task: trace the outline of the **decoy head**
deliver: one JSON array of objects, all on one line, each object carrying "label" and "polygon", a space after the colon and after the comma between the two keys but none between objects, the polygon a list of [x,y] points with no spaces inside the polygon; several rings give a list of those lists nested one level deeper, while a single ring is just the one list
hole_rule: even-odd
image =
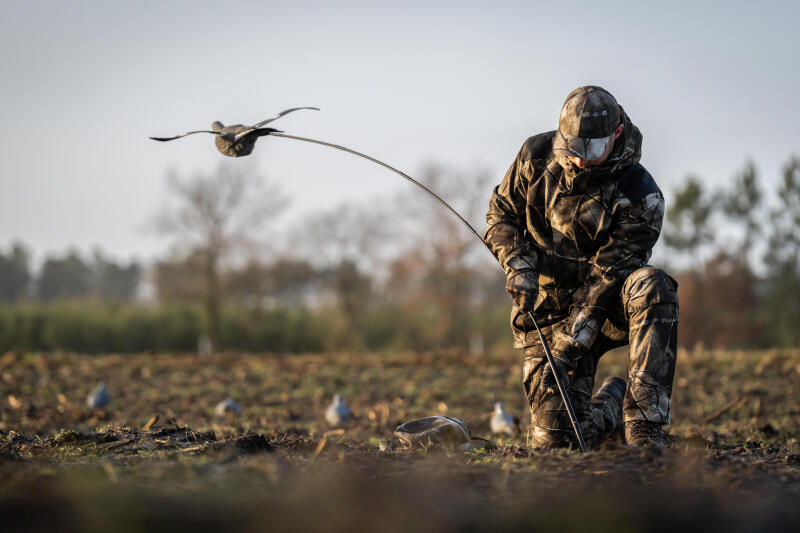
[{"label": "decoy head", "polygon": [[217,132],[221,131],[224,127],[224,124],[219,121],[216,121],[212,122],[211,127],[212,131]]},{"label": "decoy head", "polygon": [[504,410],[504,406],[502,402],[496,402],[494,406],[495,413],[496,412],[503,412]]}]

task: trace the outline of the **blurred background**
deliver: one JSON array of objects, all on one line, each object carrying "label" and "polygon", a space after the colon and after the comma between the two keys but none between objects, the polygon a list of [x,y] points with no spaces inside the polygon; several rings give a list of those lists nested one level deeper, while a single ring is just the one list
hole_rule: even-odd
[{"label": "blurred background", "polygon": [[163,145],[147,138],[209,128],[212,121],[251,124],[294,106],[317,106],[323,110],[297,112],[272,124],[288,133],[323,139],[367,153],[411,174],[446,199],[481,232],[490,194],[528,135],[555,129],[563,98],[577,85],[596,84],[611,90],[644,134],[643,161],[667,197],[666,223],[652,260],[679,280],[681,304],[680,342],[684,347],[751,348],[800,347],[800,74],[794,66],[800,51],[794,27],[799,8],[792,2],[672,2],[655,6],[630,2],[493,2],[489,4],[454,2],[385,4],[354,2],[136,2],[5,3],[0,28],[1,104],[4,126],[0,132],[0,349],[114,352],[222,350],[280,352],[464,349],[476,354],[512,350],[503,274],[473,236],[434,201],[388,171],[342,152],[281,138],[263,138],[249,158],[224,159],[209,136],[198,135]]}]

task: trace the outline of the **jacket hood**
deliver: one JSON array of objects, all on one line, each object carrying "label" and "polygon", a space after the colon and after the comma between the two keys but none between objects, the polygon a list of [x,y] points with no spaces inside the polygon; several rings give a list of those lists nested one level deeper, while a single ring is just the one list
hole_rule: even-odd
[{"label": "jacket hood", "polygon": [[638,163],[641,158],[641,149],[643,137],[638,127],[634,125],[627,114],[621,106],[619,105],[621,114],[623,118],[624,129],[620,137],[615,141],[615,145],[609,158],[603,166],[612,166],[612,173],[620,167],[632,165]]}]

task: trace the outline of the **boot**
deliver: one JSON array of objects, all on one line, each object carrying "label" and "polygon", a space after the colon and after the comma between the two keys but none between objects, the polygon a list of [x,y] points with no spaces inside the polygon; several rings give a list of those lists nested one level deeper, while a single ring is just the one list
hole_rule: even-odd
[{"label": "boot", "polygon": [[626,387],[626,382],[621,378],[614,376],[608,376],[603,382],[595,395],[597,398],[601,395],[607,395],[609,398],[614,400],[621,410]]},{"label": "boot", "polygon": [[610,376],[605,379],[596,393],[592,396],[592,403],[593,407],[601,409],[603,413],[604,423],[606,430],[606,435],[622,437],[622,408],[626,387],[626,382],[622,379],[614,376]]},{"label": "boot", "polygon": [[668,439],[666,434],[661,430],[661,423],[638,420],[634,420],[625,423],[625,439],[627,444],[631,446],[641,447],[651,445],[658,447],[662,447],[668,445]]}]

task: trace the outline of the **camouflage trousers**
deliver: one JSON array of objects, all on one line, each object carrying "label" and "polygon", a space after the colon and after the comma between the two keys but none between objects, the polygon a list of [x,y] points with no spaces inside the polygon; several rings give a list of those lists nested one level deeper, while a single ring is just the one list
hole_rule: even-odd
[{"label": "camouflage trousers", "polygon": [[[670,424],[670,402],[676,359],[678,314],[677,283],[661,270],[645,266],[635,271],[626,279],[611,315],[604,324],[598,338],[586,354],[579,360],[568,391],[588,447],[596,447],[612,434],[620,430],[622,421],[642,420]],[[511,323],[516,333],[524,335],[526,349],[523,367],[523,390],[530,403],[533,445],[546,448],[573,446],[577,444],[567,412],[550,372],[546,370],[546,356],[537,334],[524,327],[518,318]],[[592,394],[597,365],[604,352],[629,344],[627,385],[622,408],[606,394]],[[563,325],[557,321],[541,328],[551,347],[553,338]]]}]

